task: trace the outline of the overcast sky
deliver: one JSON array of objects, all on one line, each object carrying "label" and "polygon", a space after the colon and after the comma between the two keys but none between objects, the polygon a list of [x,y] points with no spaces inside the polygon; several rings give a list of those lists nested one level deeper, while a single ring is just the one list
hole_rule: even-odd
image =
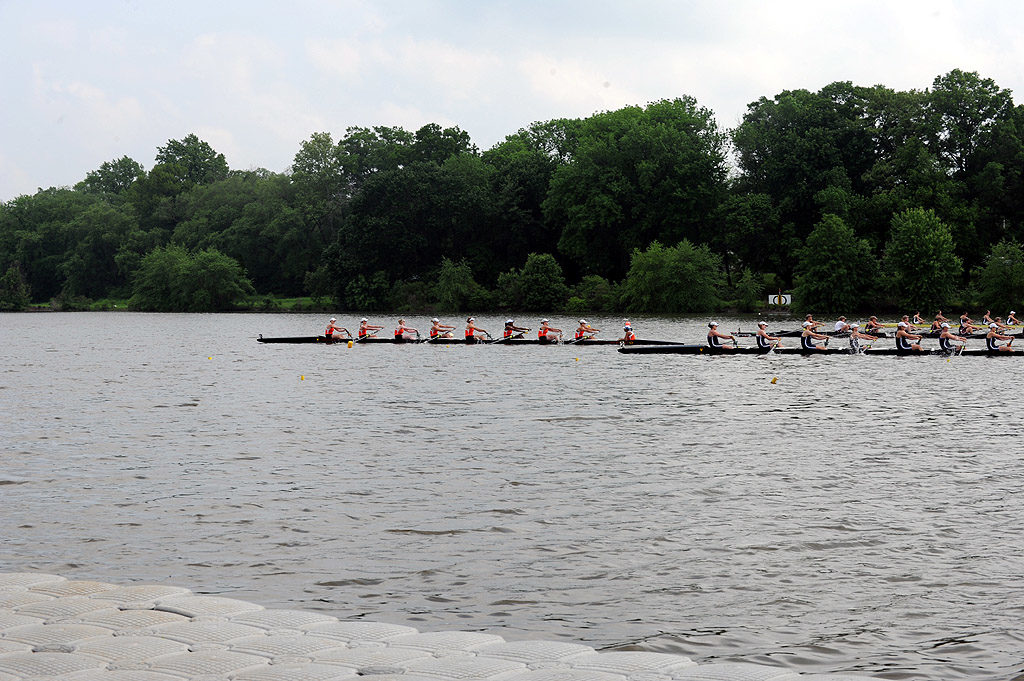
[{"label": "overcast sky", "polygon": [[230,168],[286,171],[301,142],[320,130],[340,137],[348,126],[390,125],[413,130],[429,122],[462,127],[482,151],[533,121],[572,117],[688,94],[713,111],[724,128],[736,126],[750,102],[789,89],[818,89],[833,81],[849,80],[859,85],[883,84],[899,90],[922,89],[953,68],[975,71],[1016,93],[1024,87],[1024,4],[1017,1],[813,0],[490,1],[486,0],[170,0],[0,0],[0,202],[50,186],[71,186],[103,163],[127,155],[151,169],[157,147],[193,132],[226,155]]}]

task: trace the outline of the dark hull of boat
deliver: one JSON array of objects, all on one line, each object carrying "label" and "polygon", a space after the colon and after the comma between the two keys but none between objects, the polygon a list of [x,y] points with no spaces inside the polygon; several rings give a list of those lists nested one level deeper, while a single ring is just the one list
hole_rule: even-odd
[{"label": "dark hull of boat", "polygon": [[[436,344],[441,345],[464,344],[531,346],[543,345],[558,346],[558,342],[544,341],[533,338],[525,338],[511,339],[499,338],[480,341],[468,341],[464,337],[410,340],[397,339],[390,337],[368,337],[360,339],[336,338],[330,339],[324,336],[272,337],[261,336],[257,340],[261,343],[300,344],[347,344],[350,340],[355,344]],[[564,340],[562,345],[581,346],[617,346],[621,344],[620,340],[606,339],[574,340]],[[668,345],[676,345],[676,341],[638,339],[625,344],[629,346]]]},{"label": "dark hull of boat", "polygon": [[[714,348],[701,344],[678,344],[646,347],[620,347],[619,352],[626,354],[674,354],[697,355],[761,355],[768,354],[770,350],[754,347],[728,347]],[[918,351],[901,351],[891,347],[885,348],[871,348],[862,349],[861,355],[882,356],[905,356],[910,357],[933,356],[950,356],[939,349]],[[827,348],[823,350],[808,350],[798,347],[778,347],[770,352],[786,355],[848,355],[853,354],[850,348]],[[1024,356],[1023,352],[989,351],[985,349],[967,349],[952,354],[956,357],[963,356]]]}]

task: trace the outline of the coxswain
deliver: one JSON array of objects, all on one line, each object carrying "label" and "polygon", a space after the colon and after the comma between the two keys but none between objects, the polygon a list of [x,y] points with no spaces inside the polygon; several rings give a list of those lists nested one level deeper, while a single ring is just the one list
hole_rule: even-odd
[{"label": "coxswain", "polygon": [[[725,349],[732,350],[736,349],[736,341],[734,336],[720,333],[717,329],[718,323],[713,321],[708,324],[709,330],[707,335],[708,347],[716,349]],[[721,339],[728,339],[732,341],[734,345],[726,346],[721,343]]]},{"label": "coxswain", "polygon": [[897,324],[896,341],[896,348],[898,352],[918,352],[922,351],[922,347],[916,342],[921,340],[922,336],[910,332],[911,326],[908,321],[902,321]]},{"label": "coxswain", "polygon": [[[826,350],[828,336],[818,333],[813,330],[814,326],[813,320],[807,320],[802,323],[801,344],[801,349],[807,351],[813,351],[818,350],[822,351]],[[825,340],[825,344],[819,345],[814,343],[815,340]]]},{"label": "coxswain", "polygon": [[394,331],[394,338],[396,342],[401,342],[418,339],[419,335],[418,330],[407,326],[404,319],[398,319],[398,325]]},{"label": "coxswain", "polygon": [[834,333],[837,334],[845,333],[849,331],[851,326],[847,321],[847,318],[844,316],[839,316],[838,320],[835,322],[834,329]]},{"label": "coxswain", "polygon": [[855,355],[861,351],[859,340],[865,340],[869,342],[869,345],[878,339],[877,336],[866,333],[860,332],[858,323],[850,324],[850,335],[849,339],[851,350]]},{"label": "coxswain", "polygon": [[563,330],[551,327],[547,318],[541,320],[541,326],[538,331],[538,340],[541,342],[556,342],[561,341]]},{"label": "coxswain", "polygon": [[775,347],[779,347],[780,337],[772,336],[767,333],[767,322],[763,320],[758,322],[758,331],[754,334],[758,349],[769,351]]},{"label": "coxswain", "polygon": [[1006,324],[1011,325],[1021,325],[1021,323],[1015,316],[1015,311],[1011,310],[1006,320]]},{"label": "coxswain", "polygon": [[[989,324],[989,330],[986,336],[986,348],[988,352],[1013,352],[1014,350],[1011,346],[1013,341],[1013,337],[999,333],[999,328],[998,323],[994,322]],[[996,342],[1002,340],[1009,341],[1004,345],[1000,345]]]},{"label": "coxswain", "polygon": [[872,315],[866,323],[865,326],[865,331],[870,334],[878,332],[882,332],[884,326],[877,320],[877,316]]},{"label": "coxswain", "polygon": [[440,322],[439,318],[435,317],[431,319],[432,326],[429,333],[431,339],[435,339],[439,338],[444,339],[448,339],[453,338],[453,333],[455,327],[450,325],[444,324]]},{"label": "coxswain", "polygon": [[593,327],[584,319],[580,319],[578,328],[575,331],[574,336],[574,340],[578,341],[583,340],[593,339],[595,335],[600,330]]},{"label": "coxswain", "polygon": [[956,347],[952,345],[953,341],[966,343],[967,338],[961,335],[953,334],[947,321],[941,324],[941,332],[938,337],[940,349],[944,354],[952,354],[958,351],[958,347],[962,351],[963,346]]},{"label": "coxswain", "polygon": [[373,325],[368,323],[368,319],[364,317],[360,321],[360,325],[358,331],[358,338],[363,339],[374,335],[383,328],[383,326]]},{"label": "coxswain", "polygon": [[351,338],[350,332],[345,328],[336,326],[335,322],[338,320],[334,317],[329,319],[329,323],[324,333],[325,338],[328,342],[334,340],[334,332],[344,333],[347,338]]},{"label": "coxswain", "polygon": [[490,336],[486,330],[475,326],[475,317],[471,316],[467,318],[467,323],[465,329],[465,343],[473,343],[481,341]]},{"label": "coxswain", "polygon": [[531,331],[526,327],[517,327],[514,319],[507,319],[504,325],[503,337],[507,339],[522,338],[525,332]]},{"label": "coxswain", "polygon": [[636,335],[631,326],[631,324],[628,320],[624,320],[623,337],[618,340],[621,342],[626,343],[630,343],[636,340]]}]

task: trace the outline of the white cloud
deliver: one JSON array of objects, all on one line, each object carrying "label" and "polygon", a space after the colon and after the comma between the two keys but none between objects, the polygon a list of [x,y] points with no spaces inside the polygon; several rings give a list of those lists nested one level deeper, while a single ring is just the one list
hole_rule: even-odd
[{"label": "white cloud", "polygon": [[522,59],[519,64],[519,71],[526,80],[531,91],[552,104],[552,109],[566,108],[571,110],[571,115],[588,115],[593,112],[618,108],[626,105],[646,103],[638,93],[614,84],[615,78],[611,72],[598,69],[574,59],[560,59],[542,54],[533,54]]}]

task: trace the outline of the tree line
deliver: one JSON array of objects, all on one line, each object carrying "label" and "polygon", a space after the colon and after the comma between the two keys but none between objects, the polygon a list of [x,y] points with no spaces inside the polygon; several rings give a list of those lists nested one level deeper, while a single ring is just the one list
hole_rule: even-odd
[{"label": "tree line", "polygon": [[922,90],[901,91],[837,81],[816,92],[795,89],[753,101],[735,129],[720,130],[711,111],[687,96],[571,119],[536,122],[482,152],[460,128],[428,124],[413,133],[398,127],[349,127],[339,139],[323,131],[302,142],[287,173],[231,169],[222,155],[193,134],[158,148],[152,169],[126,157],[104,163],[72,188],[47,188],[0,204],[0,310],[46,301],[68,310],[106,299],[128,299],[132,308],[150,310],[214,310],[257,304],[268,296],[303,296],[344,309],[410,311],[500,310],[682,312],[757,308],[769,292],[792,290],[796,308],[823,311],[981,305],[997,309],[1022,303],[1024,289],[1024,107],[1013,104],[1012,93],[976,73],[953,70]]}]

